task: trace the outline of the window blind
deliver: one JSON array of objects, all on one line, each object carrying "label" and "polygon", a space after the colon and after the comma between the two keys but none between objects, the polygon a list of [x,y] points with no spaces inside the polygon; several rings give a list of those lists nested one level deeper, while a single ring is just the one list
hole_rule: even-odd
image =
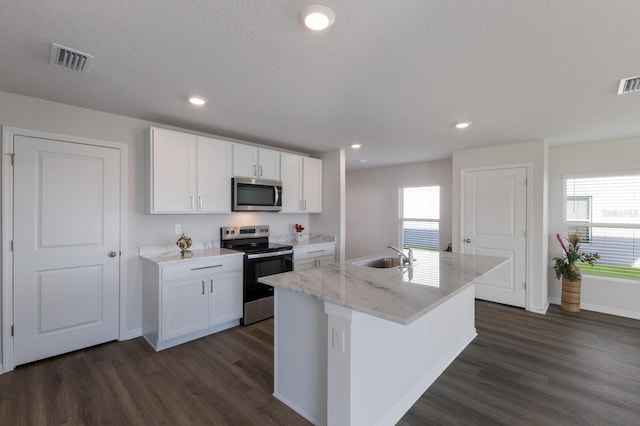
[{"label": "window blind", "polygon": [[415,248],[434,249],[439,249],[440,194],[440,186],[429,186],[425,187],[420,187],[402,188],[400,191],[401,204],[400,215],[400,222],[401,238],[402,244]]},{"label": "window blind", "polygon": [[600,253],[601,258],[597,264],[612,265],[626,267],[640,267],[640,174],[626,174],[628,175],[570,178],[565,179],[565,224],[569,233],[578,232],[583,238],[580,250]]}]

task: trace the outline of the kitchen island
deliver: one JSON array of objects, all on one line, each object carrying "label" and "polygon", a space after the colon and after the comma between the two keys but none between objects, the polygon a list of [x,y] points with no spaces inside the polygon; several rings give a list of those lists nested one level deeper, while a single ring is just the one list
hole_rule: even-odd
[{"label": "kitchen island", "polygon": [[474,281],[504,263],[507,259],[443,252],[423,252],[412,267],[373,268],[365,265],[390,256],[384,255],[348,261],[305,271],[286,273],[262,277],[259,282],[275,286],[275,325],[274,396],[316,425],[391,425],[396,423],[476,335],[474,316]]}]

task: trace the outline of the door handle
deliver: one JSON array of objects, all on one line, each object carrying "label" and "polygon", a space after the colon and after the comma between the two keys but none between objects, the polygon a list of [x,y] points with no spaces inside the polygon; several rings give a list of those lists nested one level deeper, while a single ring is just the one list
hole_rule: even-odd
[{"label": "door handle", "polygon": [[109,251],[108,253],[108,257],[111,257],[112,258],[117,256],[117,252],[115,251]]},{"label": "door handle", "polygon": [[466,243],[471,243],[471,239],[469,238],[467,238],[463,241]]}]

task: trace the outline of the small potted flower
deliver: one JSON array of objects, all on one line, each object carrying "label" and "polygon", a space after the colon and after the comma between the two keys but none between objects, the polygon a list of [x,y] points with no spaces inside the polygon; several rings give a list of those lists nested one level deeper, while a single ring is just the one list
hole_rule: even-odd
[{"label": "small potted flower", "polygon": [[303,232],[305,228],[303,225],[295,223],[297,224],[294,225],[295,231],[296,242],[297,241],[302,241],[303,236],[302,232]]},{"label": "small potted flower", "polygon": [[553,268],[555,273],[556,279],[562,278],[562,287],[561,308],[566,311],[573,312],[580,312],[581,284],[581,274],[580,269],[576,266],[576,262],[588,263],[593,266],[594,262],[600,258],[599,253],[579,252],[579,245],[582,237],[579,234],[573,233],[566,238],[568,244],[564,244],[559,234],[556,237],[564,252],[562,256],[553,258],[554,264]]}]

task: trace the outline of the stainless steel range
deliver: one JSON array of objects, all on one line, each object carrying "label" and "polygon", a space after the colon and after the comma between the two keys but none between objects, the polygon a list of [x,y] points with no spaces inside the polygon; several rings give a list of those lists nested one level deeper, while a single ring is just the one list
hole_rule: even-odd
[{"label": "stainless steel range", "polygon": [[273,287],[257,282],[260,277],[289,271],[293,270],[293,247],[288,245],[269,243],[269,225],[259,226],[227,227],[221,227],[221,247],[244,252],[244,264],[243,297],[244,306],[241,324],[248,325],[272,317],[274,312],[273,303]]}]

